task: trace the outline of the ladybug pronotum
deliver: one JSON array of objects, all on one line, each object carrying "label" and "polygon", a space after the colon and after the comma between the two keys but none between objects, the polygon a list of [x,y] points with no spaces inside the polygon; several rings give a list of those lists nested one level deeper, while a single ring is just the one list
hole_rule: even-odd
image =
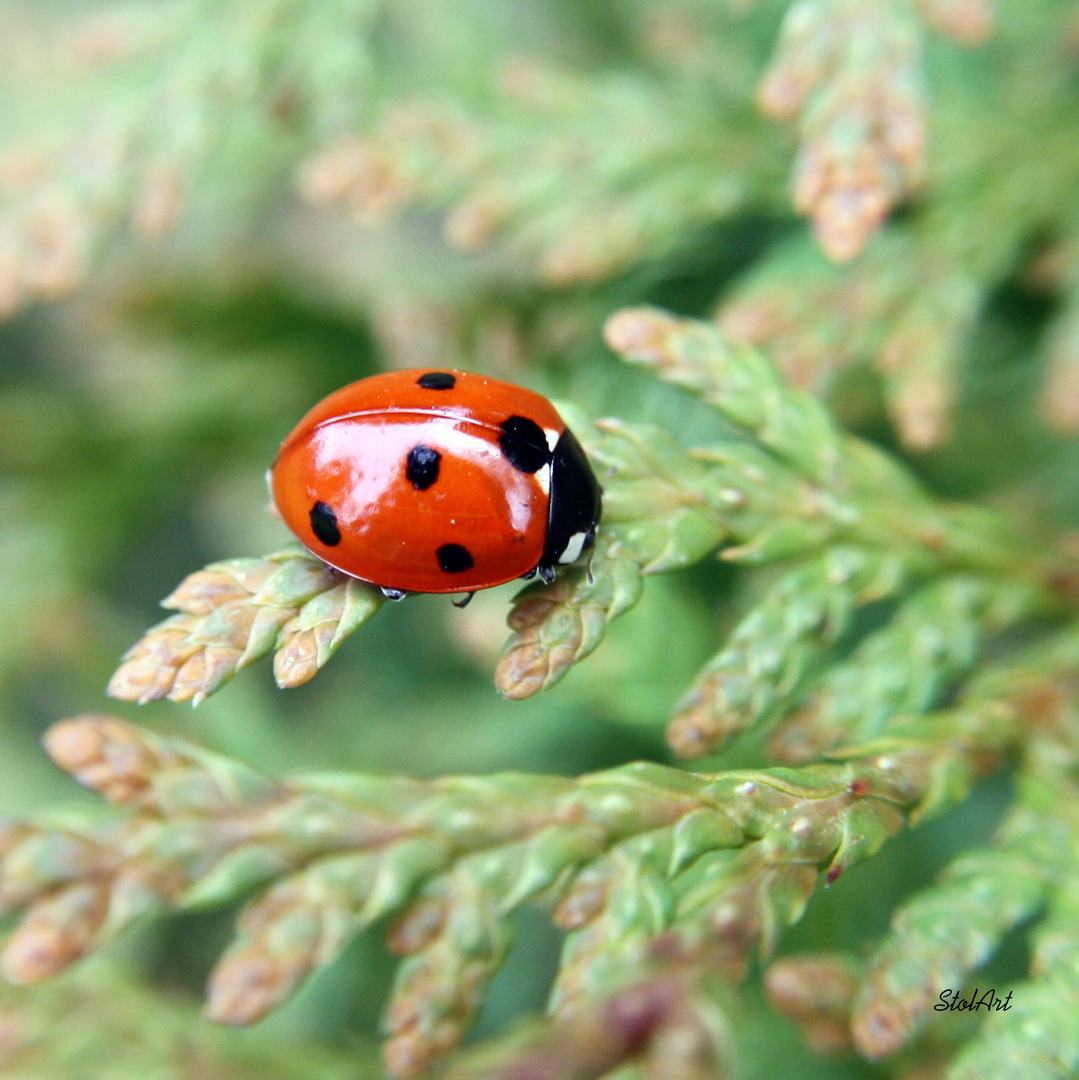
[{"label": "ladybug pronotum", "polygon": [[285,523],[307,549],[343,573],[381,587],[394,600],[410,592],[469,593],[524,576],[552,581],[557,565],[575,562],[593,543],[600,514],[600,490],[584,451],[548,400],[534,392],[481,375],[461,371],[413,369],[372,376],[336,391],[310,410],[283,442],[269,477],[274,501]]}]

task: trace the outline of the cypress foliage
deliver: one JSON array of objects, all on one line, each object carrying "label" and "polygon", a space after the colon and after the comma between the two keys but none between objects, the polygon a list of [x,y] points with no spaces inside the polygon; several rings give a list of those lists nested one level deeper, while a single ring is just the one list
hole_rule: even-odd
[{"label": "cypress foliage", "polygon": [[[0,1066],[21,1076],[417,1077],[674,1080],[785,1075],[1065,1078],[1079,1070],[1079,507],[1074,436],[1079,433],[1079,20],[1072,0],[678,0],[486,4],[473,0],[144,0],[94,5],[0,3],[0,699],[0,910],[10,917],[0,954]],[[388,366],[474,368],[551,394],[604,485],[604,515],[592,559],[544,582],[486,591],[464,612],[433,596],[396,605],[293,544],[267,509],[262,475],[286,430],[324,392]],[[106,687],[123,716],[92,713]],[[155,598],[169,615],[141,633]]]}]

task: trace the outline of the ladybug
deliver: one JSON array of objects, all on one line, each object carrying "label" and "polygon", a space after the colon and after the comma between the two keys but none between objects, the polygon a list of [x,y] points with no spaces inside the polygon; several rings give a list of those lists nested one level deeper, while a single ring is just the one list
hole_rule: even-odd
[{"label": "ladybug", "polygon": [[557,565],[575,562],[593,544],[601,508],[600,489],[582,448],[549,401],[532,391],[477,374],[450,370],[410,369],[372,376],[335,391],[307,413],[282,444],[269,476],[273,499],[285,523],[307,549],[341,572],[380,587],[387,597],[399,600],[409,593],[470,593],[520,577],[553,581]]}]

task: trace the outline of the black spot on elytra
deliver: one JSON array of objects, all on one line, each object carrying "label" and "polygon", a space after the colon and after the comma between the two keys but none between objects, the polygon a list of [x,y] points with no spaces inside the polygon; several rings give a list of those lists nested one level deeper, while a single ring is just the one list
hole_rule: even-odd
[{"label": "black spot on elytra", "polygon": [[442,571],[451,574],[460,573],[471,569],[474,564],[473,558],[466,548],[458,544],[448,543],[438,548],[437,553],[438,561]]},{"label": "black spot on elytra", "polygon": [[528,473],[535,473],[550,461],[550,454],[543,429],[533,421],[525,417],[514,415],[501,423],[502,434],[499,438],[499,444],[510,463],[518,470]]},{"label": "black spot on elytra", "polygon": [[340,543],[341,536],[333,509],[326,503],[318,500],[310,512],[311,528],[317,539],[327,546],[334,546]]},{"label": "black spot on elytra", "polygon": [[439,452],[423,444],[418,444],[409,451],[407,458],[406,475],[416,490],[425,490],[435,483],[438,478],[441,456]]},{"label": "black spot on elytra", "polygon": [[456,381],[456,377],[452,374],[448,372],[431,372],[423,374],[417,381],[417,384],[421,387],[434,390],[445,390],[452,389],[455,385]]}]

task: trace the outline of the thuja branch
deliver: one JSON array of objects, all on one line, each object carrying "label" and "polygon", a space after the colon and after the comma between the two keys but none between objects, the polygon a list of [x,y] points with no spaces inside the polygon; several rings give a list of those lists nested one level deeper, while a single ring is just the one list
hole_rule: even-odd
[{"label": "thuja branch", "polygon": [[1020,583],[959,574],[942,576],[914,591],[898,608],[891,620],[863,639],[849,656],[828,671],[807,701],[790,713],[773,731],[768,746],[774,758],[791,764],[811,759],[841,742],[858,743],[874,736],[891,717],[899,714],[914,715],[928,711],[958,678],[969,673],[979,661],[987,639],[1037,611],[1038,595]]},{"label": "thuja branch", "polygon": [[280,687],[298,686],[312,677],[348,635],[376,613],[384,599],[379,590],[341,574],[297,547],[260,558],[233,559],[215,563],[189,576],[162,604],[179,612],[151,629],[124,657],[124,661],[110,681],[107,693],[119,699],[144,703],[162,698],[198,703],[243,668],[275,650],[274,674]]},{"label": "thuja branch", "polygon": [[[1079,638],[1073,632],[1058,636],[979,679],[953,716],[893,725],[876,750],[913,750],[911,741],[947,723],[971,732],[990,715],[1010,715],[1023,744],[1019,799],[992,848],[963,854],[939,881],[898,911],[891,933],[867,966],[842,956],[800,956],[781,961],[768,970],[767,989],[774,1004],[798,1020],[811,1043],[822,1050],[847,1047],[852,1009],[854,1041],[871,1058],[893,1054],[919,1033],[944,987],[955,988],[998,947],[1003,934],[1046,904],[1048,916],[1034,929],[1031,979],[1015,987],[1012,1011],[993,1014],[952,1063],[947,1080],[971,1080],[980,1075],[1067,1077],[1074,1069],[1075,956],[1079,953],[1074,855],[1079,824],[1074,683]],[[555,911],[571,935],[554,996],[555,1017],[519,1038],[504,1038],[466,1057],[454,1075],[506,1080],[525,1075],[597,1077],[631,1061],[648,1077],[724,1075],[731,1037],[715,995],[717,977],[736,978],[743,970],[748,943],[759,940],[764,950],[780,928],[797,918],[814,883],[823,832],[801,806],[786,819],[789,833],[776,829],[737,852],[707,851],[681,876],[665,876],[666,849],[641,835],[582,871]],[[962,763],[923,760],[923,798],[907,820],[942,810],[959,798],[970,778],[971,758]],[[841,810],[828,820],[835,827],[850,819]],[[851,751],[852,760],[864,761],[869,747]]]},{"label": "thuja branch", "polygon": [[4,1033],[2,1048],[4,1071],[10,1076],[29,1078],[91,1077],[114,1080],[203,1078],[217,1080],[375,1080],[383,1075],[372,1047],[356,1039],[346,1050],[332,1050],[308,1041],[291,1044],[266,1032],[257,1043],[200,1022],[187,996],[138,983],[118,965],[96,960],[48,984],[31,989],[0,986],[0,1025]]},{"label": "thuja branch", "polygon": [[[777,118],[798,119],[802,142],[794,177],[794,205],[813,220],[819,244],[832,259],[845,262],[858,254],[894,205],[920,184],[923,175],[927,124],[921,74],[921,29],[913,6],[904,2],[865,0],[795,0],[787,12],[776,56],[757,96],[764,111]],[[979,41],[988,32],[989,14],[985,3],[974,0],[960,14],[932,1],[924,4],[926,18],[941,29],[966,42]]]},{"label": "thuja branch", "polygon": [[598,1080],[602,1077],[631,1076],[646,1080],[725,1080],[732,1076],[734,1032],[712,986],[703,991],[698,971],[675,951],[655,963],[647,976],[553,1020],[535,1022],[513,1035],[467,1053],[448,1071],[449,1080],[518,1080],[522,1077],[542,1077],[551,1080]]},{"label": "thuja branch", "polygon": [[786,574],[735,629],[725,647],[705,666],[678,705],[667,735],[674,751],[688,757],[711,749],[733,735],[771,717],[796,701],[806,682],[824,662],[829,649],[847,633],[858,610],[872,602],[891,597],[906,586],[910,574],[902,558],[854,548],[838,547]]},{"label": "thuja branch", "polygon": [[[739,122],[719,109],[698,82],[630,71],[578,73],[519,56],[500,70],[496,109],[477,109],[430,96],[397,97],[381,108],[374,122],[328,144],[308,160],[300,174],[300,194],[316,207],[343,210],[365,223],[379,222],[416,203],[446,207],[443,233],[449,245],[471,253],[497,245],[510,253],[544,283],[561,286],[601,279],[669,249],[694,226],[728,216],[744,205],[746,176],[762,179],[774,172],[766,140],[746,140]],[[741,43],[733,39],[726,50],[735,55]]]},{"label": "thuja branch", "polygon": [[1073,628],[1029,649],[1021,659],[977,675],[966,692],[963,708],[1002,701],[1021,703],[1023,730],[1013,804],[991,845],[961,853],[932,884],[905,900],[893,915],[890,931],[863,964],[828,956],[792,957],[773,966],[766,983],[775,1005],[800,1022],[808,1040],[839,1047],[851,1042],[864,1055],[873,1059],[923,1052],[939,1057],[940,1030],[952,1025],[951,1014],[936,1012],[952,997],[972,998],[963,987],[979,984],[975,974],[1000,948],[1004,938],[1028,921],[1031,957],[1029,976],[1013,985],[976,998],[992,1010],[980,1031],[961,1048],[946,1073],[947,1080],[969,1080],[984,1073],[1010,1077],[1072,1075],[1077,1058],[1074,1031],[1075,959],[1079,952],[1079,930],[1076,923],[1079,837],[1079,714],[1076,710],[1075,675],[1079,661],[1079,637]]},{"label": "thuja branch", "polygon": [[[839,538],[901,549],[909,545],[939,564],[1015,573],[1017,566],[1030,570],[1022,542],[999,516],[971,507],[945,505],[932,498],[900,463],[867,442],[842,432],[819,401],[806,391],[787,385],[762,352],[727,338],[712,324],[674,317],[655,308],[621,310],[608,321],[605,332],[608,344],[630,362],[648,366],[665,379],[694,391],[770,454],[769,480],[775,473],[800,487],[802,515],[826,526],[825,538]],[[736,440],[704,455],[707,459],[764,467],[760,457],[740,461],[742,447]],[[735,561],[759,561],[757,550],[727,552]]]},{"label": "thuja branch", "polygon": [[[52,758],[116,807],[108,814],[81,811],[6,827],[0,843],[0,902],[23,916],[0,957],[7,978],[24,983],[46,978],[102,944],[131,921],[156,909],[221,903],[255,890],[237,939],[210,980],[209,1014],[220,1021],[248,1023],[284,1000],[308,973],[332,961],[356,931],[387,915],[399,916],[392,943],[408,956],[389,1007],[389,1060],[399,1075],[411,1075],[455,1043],[477,1010],[485,984],[501,963],[509,938],[500,925],[518,905],[539,897],[558,901],[556,917],[574,941],[555,992],[562,1003],[622,984],[658,935],[674,932],[690,946],[717,933],[741,956],[759,939],[768,947],[780,928],[798,917],[822,867],[830,877],[875,851],[912,814],[959,799],[977,770],[1008,747],[1019,731],[1019,707],[995,706],[907,728],[842,762],[806,768],[696,775],[657,765],[628,766],[575,779],[513,774],[428,781],[360,775],[315,775],[274,782],[231,760],[108,718],[88,717],[58,724],[46,738]],[[614,900],[620,873],[638,873],[647,862],[657,888],[670,896],[663,918]],[[606,944],[613,938],[627,945],[615,963]]]},{"label": "thuja branch", "polygon": [[[69,31],[71,55],[68,70],[47,80],[61,102],[60,83],[83,77],[57,132],[36,131],[33,139],[0,149],[9,162],[30,161],[29,182],[5,186],[0,222],[4,226],[0,256],[0,318],[35,298],[58,299],[80,286],[125,218],[142,235],[157,238],[175,229],[189,202],[197,203],[215,181],[208,166],[242,127],[261,137],[239,166],[257,186],[285,114],[298,114],[311,130],[327,132],[354,115],[371,90],[371,58],[366,42],[380,5],[372,0],[256,0],[230,0],[217,6],[211,20],[197,3],[133,4],[74,22]],[[9,93],[10,109],[17,114],[20,95]],[[86,155],[90,146],[98,146],[91,165]]]},{"label": "thuja branch", "polygon": [[966,853],[948,867],[938,882],[907,901],[894,916],[890,934],[871,956],[861,991],[853,1004],[852,1033],[856,1046],[867,1056],[878,1058],[896,1053],[921,1032],[945,989],[956,989],[997,951],[1006,932],[1032,917],[1038,920],[1030,933],[1032,958],[1030,975],[1016,986],[1013,1014],[994,1019],[959,1054],[948,1076],[967,1077],[997,1058],[1009,1062],[1008,1076],[1033,1075],[1048,1057],[1054,1075],[1065,1075],[1074,1068],[1076,1045],[1072,1029],[1076,992],[1074,964],[1079,948],[1075,918],[1079,861],[1076,856],[1079,833],[1079,732],[1074,693],[1074,665],[1078,648],[1075,633],[1058,639],[1055,661],[1071,656],[1072,667],[1054,679],[1034,679],[1027,692],[1033,694],[1031,712],[1036,721],[1026,739],[1018,776],[1016,800],[991,849]]},{"label": "thuja branch", "polygon": [[[566,569],[552,585],[535,584],[519,594],[508,622],[514,631],[494,678],[504,696],[521,699],[549,687],[600,643],[610,622],[637,603],[646,575],[685,568],[716,552],[727,561],[754,566],[784,560],[803,560],[777,588],[771,605],[785,611],[790,596],[806,611],[766,646],[783,653],[781,687],[764,685],[776,673],[751,676],[747,699],[780,704],[842,633],[858,605],[899,594],[918,581],[950,570],[974,571],[1017,584],[1031,595],[1024,611],[1050,613],[1056,602],[1042,583],[1048,570],[1029,556],[1032,546],[996,515],[970,507],[943,505],[928,494],[901,464],[868,444],[841,431],[815,397],[787,385],[761,353],[726,339],[716,327],[648,308],[619,311],[607,324],[607,340],[623,357],[696,392],[736,429],[729,439],[687,450],[659,427],[613,419],[593,421],[570,407],[562,412],[582,441],[604,486],[604,517],[591,564]],[[278,685],[295,686],[312,677],[350,633],[374,615],[383,601],[379,590],[335,572],[307,553],[294,548],[259,559],[225,560],[190,576],[164,603],[180,612],[154,628],[130,650],[108,689],[115,698],[144,702],[166,696],[197,703],[242,668],[274,650]],[[686,706],[715,696],[706,684],[755,638],[779,623],[764,609],[749,619],[687,697]],[[711,745],[718,736],[691,732],[673,737],[681,749]],[[736,730],[754,722],[758,708],[732,725],[704,717],[694,727]]]},{"label": "thuja branch", "polygon": [[[761,352],[729,340],[715,326],[644,308],[620,311],[607,322],[607,343],[627,361],[648,365],[662,377],[697,393],[737,428],[736,437],[688,452],[657,428],[614,421],[575,423],[605,485],[604,558],[593,581],[574,574],[552,586],[535,585],[521,594],[509,622],[514,631],[495,679],[503,693],[520,698],[548,686],[599,643],[609,621],[628,608],[637,576],[696,563],[714,549],[727,561],[756,565],[792,558],[810,559],[775,589],[775,619],[754,611],[715,664],[722,671],[741,647],[738,634],[778,659],[773,668],[747,663],[742,668],[745,698],[777,703],[797,689],[810,658],[823,656],[858,605],[900,593],[919,580],[954,568],[1004,577],[1004,589],[1025,595],[1013,618],[1056,606],[1042,582],[1046,572],[1029,557],[1030,546],[998,516],[971,507],[947,506],[933,499],[898,462],[861,440],[841,432],[816,398],[785,383]],[[755,722],[754,713],[733,723],[710,716],[673,731],[671,740],[685,753],[715,743],[723,732]],[[699,684],[686,696],[685,709],[713,694]],[[790,599],[806,614],[801,621],[790,614]],[[763,630],[781,624],[787,629],[778,637]],[[768,685],[774,674],[786,690]]]},{"label": "thuja branch", "polygon": [[[947,438],[965,345],[992,288],[994,270],[974,266],[942,246],[938,234],[914,228],[892,228],[883,232],[857,261],[841,270],[823,259],[808,239],[799,238],[776,249],[759,262],[725,299],[718,321],[730,336],[764,349],[791,381],[819,392],[827,392],[838,372],[859,362],[871,362],[881,374],[883,392],[899,437],[908,449],[925,451]],[[1027,224],[1002,215],[1018,248],[1028,233]],[[962,220],[979,223],[984,216],[969,208]]]}]

